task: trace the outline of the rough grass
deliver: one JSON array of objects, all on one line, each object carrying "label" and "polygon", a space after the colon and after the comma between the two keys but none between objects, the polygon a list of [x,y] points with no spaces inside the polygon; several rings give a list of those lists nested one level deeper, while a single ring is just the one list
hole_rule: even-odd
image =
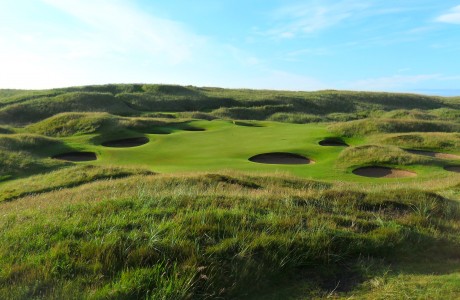
[{"label": "rough grass", "polygon": [[[111,85],[76,87],[43,91],[3,91],[3,96],[0,100],[0,124],[24,125],[39,121],[62,112],[106,112],[118,115],[141,115],[146,113],[187,112],[193,111],[205,114],[206,118],[256,119],[265,120],[270,118],[283,119],[288,122],[310,122],[313,114],[325,120],[358,119],[372,115],[372,111],[383,111],[400,110],[388,117],[427,116],[435,116],[447,120],[455,120],[460,106],[458,99],[405,94],[338,91],[296,92],[261,90],[235,90],[229,89],[188,87],[169,85],[141,85]],[[276,115],[277,113],[286,113],[292,116]]]},{"label": "rough grass", "polygon": [[69,188],[98,180],[121,178],[140,174],[147,175],[153,173],[148,171],[116,167],[99,167],[88,165],[83,166],[74,166],[51,172],[44,176],[43,174],[6,182],[0,185],[0,201],[6,201],[32,194],[37,194],[65,188]]},{"label": "rough grass", "polygon": [[106,93],[75,93],[69,93],[61,94],[54,97],[44,97],[23,101],[9,105],[0,108],[0,124],[8,124],[25,125],[45,119],[59,113],[66,112],[87,112],[89,111],[102,112],[124,115],[136,112],[122,101],[110,94]]},{"label": "rough grass", "polygon": [[114,130],[117,130],[117,119],[113,116],[107,113],[61,113],[26,127],[28,131],[48,136],[61,137],[94,133],[103,129],[103,127],[115,127]]},{"label": "rough grass", "polygon": [[0,181],[12,178],[12,177],[25,176],[36,173],[40,173],[49,171],[68,165],[62,162],[50,159],[45,159],[37,157],[32,155],[28,152],[22,151],[7,151],[0,149]]},{"label": "rough grass", "polygon": [[[446,174],[440,160],[408,153],[396,147],[458,151],[460,99],[405,94],[334,91],[300,92],[237,90],[185,86],[132,84],[77,87],[44,91],[22,91],[0,90],[0,245],[0,299],[258,299],[305,299],[332,297],[375,299],[400,298],[459,299],[460,248],[459,174]],[[317,164],[301,169],[251,165],[246,159],[254,154],[278,150],[298,152],[317,159]],[[362,179],[347,172],[352,166],[373,165],[406,165],[417,170],[419,177],[407,181]],[[97,166],[77,165],[43,158],[71,148],[98,152]],[[136,149],[107,149],[99,144],[109,139],[145,135],[150,135],[151,143]],[[330,126],[333,132],[327,132],[324,124],[303,125],[242,121],[193,121],[189,119],[211,120],[216,118],[235,120],[274,120],[287,123],[344,122]],[[317,142],[329,136],[346,136],[351,148],[320,147]],[[110,166],[114,164],[147,167],[176,175],[153,175],[147,171]],[[280,172],[325,179],[328,183],[285,176]],[[223,166],[257,174],[221,172]],[[194,127],[204,128],[206,132],[185,132]],[[195,171],[188,175],[177,175],[180,170]],[[195,172],[215,170],[213,174]]]},{"label": "rough grass", "polygon": [[0,134],[9,134],[14,132],[11,128],[4,126],[0,126]]},{"label": "rough grass", "polygon": [[14,177],[26,176],[36,173],[41,173],[65,166],[68,164],[48,158],[50,151],[54,151],[58,150],[63,151],[70,149],[59,140],[39,135],[22,133],[20,134],[0,134],[0,181]]},{"label": "rough grass", "polygon": [[180,119],[176,118],[172,119],[164,118],[138,117],[122,117],[113,115],[106,113],[61,113],[26,127],[27,131],[53,137],[67,137],[79,135],[98,133],[101,134],[111,134],[115,133],[120,134],[127,131],[135,131],[153,133],[157,130],[165,129],[164,130],[183,127],[191,119]]},{"label": "rough grass", "polygon": [[418,120],[402,119],[365,119],[363,120],[359,120],[341,123],[335,123],[329,126],[330,130],[338,135],[350,137],[355,136],[363,136],[378,133],[390,133],[421,132],[460,132],[460,124],[452,122]]},{"label": "rough grass", "polygon": [[29,134],[23,133],[21,134],[12,134],[4,135],[0,134],[0,149],[4,150],[15,151],[27,151],[37,153],[46,153],[48,148],[56,147],[62,145],[62,142],[56,139],[35,134]]},{"label": "rough grass", "polygon": [[439,150],[439,149],[448,150],[456,150],[460,149],[460,133],[407,133],[405,134],[390,134],[378,136],[374,138],[374,140],[384,144],[393,145],[409,149],[411,148],[416,149]]},{"label": "rough grass", "polygon": [[435,160],[427,157],[411,154],[397,147],[380,145],[363,145],[365,146],[350,147],[342,151],[339,156],[337,161],[337,165],[344,168],[349,167],[372,165],[404,165],[427,164],[434,163]]},{"label": "rough grass", "polygon": [[[0,227],[0,298],[66,298],[70,295],[77,298],[116,299],[138,298],[161,299],[242,298],[249,293],[264,290],[274,282],[298,272],[314,272],[317,276],[305,277],[304,281],[315,287],[305,293],[329,295],[336,284],[335,279],[348,268],[354,268],[360,257],[380,259],[396,262],[409,250],[414,257],[426,254],[436,247],[442,257],[452,259],[459,256],[459,209],[457,204],[432,193],[408,190],[389,193],[341,192],[332,187],[305,181],[303,190],[287,186],[284,178],[269,177],[258,179],[233,175],[147,176],[101,182],[24,198],[1,204]],[[364,278],[353,282],[353,286],[360,284]],[[302,180],[292,179],[298,185]]]},{"label": "rough grass", "polygon": [[275,113],[275,114],[270,115],[269,120],[273,121],[291,123],[303,124],[308,123],[321,122],[326,120],[320,116],[310,114],[292,113]]}]

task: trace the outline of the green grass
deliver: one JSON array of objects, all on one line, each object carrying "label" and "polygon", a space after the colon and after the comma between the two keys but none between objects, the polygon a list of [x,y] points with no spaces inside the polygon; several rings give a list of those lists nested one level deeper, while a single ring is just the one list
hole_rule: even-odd
[{"label": "green grass", "polygon": [[6,183],[0,186],[0,201],[10,201],[14,199],[28,195],[44,193],[55,190],[72,187],[99,180],[103,180],[120,178],[142,174],[150,174],[152,173],[144,170],[131,169],[112,167],[97,167],[89,165],[83,165],[81,166],[74,166],[51,172],[45,175],[47,176],[40,175],[30,176],[26,178],[6,182]]},{"label": "green grass", "polygon": [[[460,299],[460,174],[444,170],[446,165],[460,165],[460,160],[434,158],[408,153],[407,149],[419,149],[460,155],[460,99],[405,94],[340,91],[298,92],[218,89],[187,86],[138,84],[118,85],[111,84],[38,91],[0,90],[0,299],[323,299]],[[306,165],[272,165],[249,162],[251,156],[270,152],[286,152],[304,155],[316,163]],[[354,175],[353,169],[373,165],[392,167],[418,173],[414,178],[367,178]],[[72,163],[51,159],[55,154],[89,150],[97,155],[97,161]],[[147,136],[148,144],[130,148],[114,148],[101,146],[105,141]],[[326,138],[342,139],[349,147],[320,146],[319,142]]]},{"label": "green grass", "polygon": [[[298,125],[273,122],[253,122],[249,124],[221,120],[207,121],[191,121],[182,123],[172,118],[169,122],[135,118],[123,118],[118,124],[125,122],[125,126],[112,127],[93,134],[72,136],[61,140],[70,148],[96,152],[99,160],[90,164],[105,166],[132,166],[162,173],[233,170],[259,173],[282,172],[311,179],[358,181],[394,181],[394,179],[371,179],[359,177],[351,174],[351,169],[337,167],[337,165],[346,166],[364,166],[373,162],[385,165],[410,164],[418,174],[418,178],[405,180],[428,180],[435,174],[440,177],[447,177],[453,175],[442,169],[448,161],[434,161],[423,157],[410,154],[396,148],[384,148],[390,146],[380,146],[370,149],[366,153],[357,151],[365,148],[351,148],[346,150],[342,147],[324,147],[317,144],[324,138],[332,136],[325,124]],[[288,152],[303,155],[315,161],[315,164],[291,166],[285,165],[269,165],[253,163],[248,160],[251,156],[271,152]],[[151,140],[147,145],[131,148],[108,148],[100,145],[103,141],[145,135]],[[348,138],[347,142],[353,146],[359,146],[367,143],[361,138]],[[202,132],[186,131],[188,127],[203,128]],[[355,158],[346,156],[350,151],[354,151]],[[170,133],[168,134],[145,134],[145,132]],[[379,152],[371,153],[376,149],[383,149]],[[391,152],[392,157],[388,158]]]},{"label": "green grass", "polygon": [[363,119],[365,120],[360,120],[341,123],[337,123],[330,125],[330,130],[336,134],[349,137],[356,136],[362,136],[379,133],[396,133],[419,132],[460,132],[460,124],[455,122],[437,121],[416,120],[404,119]]},{"label": "green grass", "polygon": [[[286,179],[247,177],[236,174],[219,176],[153,176],[104,181],[17,200],[2,204],[0,246],[0,296],[19,298],[66,298],[70,295],[79,298],[113,299],[130,298],[172,299],[217,297],[238,298],[269,287],[273,281],[281,281],[303,271],[306,279],[315,288],[305,291],[313,295],[331,293],[337,278],[343,275],[344,267],[359,270],[361,256],[382,260],[384,264],[405,263],[401,256],[409,250],[414,257],[429,257],[434,249],[442,252],[442,259],[456,259],[460,246],[457,233],[459,226],[459,205],[432,193],[395,190],[391,193],[342,192],[331,186],[305,182],[304,189],[286,186]],[[362,278],[353,284],[364,284],[366,280]],[[301,180],[289,179],[301,185]]]},{"label": "green grass", "polygon": [[366,165],[372,166],[375,165],[390,165],[397,166],[420,165],[440,164],[442,167],[442,163],[437,162],[433,159],[426,157],[409,153],[397,147],[388,146],[364,145],[345,149],[339,156],[337,163],[338,166],[345,167],[354,167]]},{"label": "green grass", "polygon": [[[232,90],[228,89],[187,87],[163,85],[106,85],[98,86],[77,87],[44,91],[3,91],[0,100],[0,123],[5,124],[15,124],[22,125],[38,121],[62,112],[106,112],[119,115],[141,115],[145,113],[180,112],[188,112],[193,111],[207,114],[211,117],[219,117],[235,119],[271,119],[288,121],[294,119],[298,122],[311,122],[313,114],[325,121],[338,121],[338,116],[342,119],[358,119],[372,115],[372,111],[413,110],[420,110],[419,114],[435,115],[441,118],[454,119],[459,106],[458,99],[406,94],[339,91],[301,92],[242,90]],[[291,115],[277,116],[278,113],[286,113]]]},{"label": "green grass", "polygon": [[454,151],[460,148],[460,133],[438,133],[417,133],[395,134],[389,134],[375,137],[375,140],[380,143],[397,146],[405,148],[433,150],[436,149],[443,149],[446,151]]}]

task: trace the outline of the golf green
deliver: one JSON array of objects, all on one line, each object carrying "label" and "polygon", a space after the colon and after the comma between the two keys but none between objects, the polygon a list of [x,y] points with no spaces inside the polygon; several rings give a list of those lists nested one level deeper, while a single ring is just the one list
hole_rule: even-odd
[{"label": "golf green", "polygon": [[[203,131],[193,131],[178,129],[167,135],[157,134],[146,134],[149,140],[146,144],[130,148],[105,147],[91,142],[98,135],[90,135],[70,138],[66,139],[66,143],[83,151],[92,151],[96,153],[99,159],[91,164],[141,167],[161,173],[195,172],[239,171],[255,173],[284,173],[306,178],[326,180],[363,181],[371,181],[422,180],[432,178],[433,174],[440,176],[446,176],[450,175],[442,167],[423,165],[404,166],[402,168],[418,174],[413,178],[398,179],[394,178],[371,178],[361,177],[353,174],[353,168],[338,168],[336,164],[338,156],[347,147],[325,147],[320,145],[320,141],[333,137],[327,129],[327,124],[293,124],[273,122],[255,122],[257,126],[240,126],[237,122],[218,120],[212,121],[193,121],[188,124]],[[250,157],[265,153],[284,153],[300,155],[316,163],[313,164],[266,164],[251,162]],[[348,139],[344,141],[352,147],[364,143],[364,139]],[[118,136],[119,139],[130,138],[126,136]],[[132,135],[140,135],[133,131]]]}]

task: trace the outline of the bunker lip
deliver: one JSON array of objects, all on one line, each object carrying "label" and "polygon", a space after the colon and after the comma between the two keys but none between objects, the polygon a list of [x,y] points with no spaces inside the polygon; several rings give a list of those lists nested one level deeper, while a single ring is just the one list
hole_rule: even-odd
[{"label": "bunker lip", "polygon": [[308,164],[312,164],[315,162],[303,156],[297,154],[280,152],[269,153],[260,154],[250,157],[249,161],[257,163],[266,164],[274,164],[295,165]]},{"label": "bunker lip", "polygon": [[172,133],[172,129],[168,128],[155,127],[145,131],[144,132],[148,134],[170,134]]},{"label": "bunker lip", "polygon": [[185,131],[200,132],[206,131],[206,129],[197,127],[182,127],[184,128],[179,128]]},{"label": "bunker lip", "polygon": [[233,124],[238,126],[251,127],[265,127],[261,125],[253,122],[237,121],[233,121]]},{"label": "bunker lip", "polygon": [[447,171],[451,172],[460,173],[460,165],[456,165],[458,166],[446,166],[443,168]]},{"label": "bunker lip", "polygon": [[344,147],[348,147],[350,146],[343,141],[343,140],[336,138],[327,138],[322,140],[318,143],[318,144],[322,146],[327,146]]},{"label": "bunker lip", "polygon": [[93,152],[67,152],[69,153],[64,153],[53,156],[51,157],[54,159],[62,160],[66,161],[77,162],[92,161],[97,160],[97,155]]},{"label": "bunker lip", "polygon": [[414,177],[418,175],[416,173],[405,170],[391,168],[387,167],[375,166],[367,166],[369,167],[364,167],[358,168],[352,171],[353,174],[364,177],[379,178],[401,178]]},{"label": "bunker lip", "polygon": [[443,159],[460,159],[460,156],[458,155],[430,151],[419,150],[409,149],[405,149],[405,151],[413,154],[426,156]]},{"label": "bunker lip", "polygon": [[138,137],[136,138],[131,138],[115,140],[103,142],[101,145],[105,147],[117,147],[122,148],[135,147],[143,145],[149,142],[149,139],[145,137]]}]

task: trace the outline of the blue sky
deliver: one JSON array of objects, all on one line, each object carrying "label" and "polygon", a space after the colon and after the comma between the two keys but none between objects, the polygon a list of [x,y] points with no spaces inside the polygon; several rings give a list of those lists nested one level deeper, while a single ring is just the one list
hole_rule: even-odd
[{"label": "blue sky", "polygon": [[245,0],[180,0],[158,1],[136,0],[16,0],[0,2],[0,88],[46,88],[93,84],[118,83],[167,83],[189,85],[246,88],[302,90],[337,89],[385,91],[408,91],[438,94],[460,94],[460,1],[418,0],[395,1],[357,0]]}]

